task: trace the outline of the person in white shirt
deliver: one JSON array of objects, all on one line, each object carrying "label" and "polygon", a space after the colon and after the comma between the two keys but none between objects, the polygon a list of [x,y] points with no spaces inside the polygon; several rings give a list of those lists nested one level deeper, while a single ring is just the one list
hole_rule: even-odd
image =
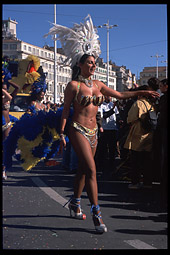
[{"label": "person in white shirt", "polygon": [[99,164],[103,172],[106,166],[106,162],[109,163],[109,168],[113,168],[115,157],[117,150],[117,143],[118,131],[117,118],[119,114],[119,112],[115,102],[112,102],[110,96],[105,96],[105,100],[99,108],[99,112],[101,113],[102,123],[103,132],[100,133],[99,143],[100,149],[99,148],[100,157],[97,158],[100,162]]}]

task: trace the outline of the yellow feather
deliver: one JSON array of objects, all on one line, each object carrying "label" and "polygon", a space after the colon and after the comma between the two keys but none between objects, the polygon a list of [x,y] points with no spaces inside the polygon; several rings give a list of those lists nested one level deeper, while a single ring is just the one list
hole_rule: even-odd
[{"label": "yellow feather", "polygon": [[49,126],[47,127],[50,132],[51,132],[53,139],[54,140],[59,140],[60,138],[60,137],[55,128],[50,128]]},{"label": "yellow feather", "polygon": [[36,81],[40,76],[41,75],[37,72],[28,73],[26,72],[25,76],[27,80],[28,81],[25,83],[29,84],[33,84],[35,80]]},{"label": "yellow feather", "polygon": [[47,128],[51,134],[53,138],[52,142],[46,144],[50,147],[55,140],[59,140],[60,138],[59,134],[57,133],[55,128],[51,128],[47,126],[48,127],[43,127],[43,131],[37,136],[35,140],[31,141],[26,140],[23,136],[18,139],[18,149],[21,150],[21,160],[24,159],[24,163],[21,164],[21,165],[24,169],[24,170],[28,171],[32,169],[35,166],[43,159],[45,159],[45,157],[40,158],[36,157],[33,156],[32,151],[33,148],[39,145],[43,142],[43,138],[42,137]]},{"label": "yellow feather", "polygon": [[42,158],[34,157],[32,153],[32,149],[37,146],[41,144],[43,140],[42,137],[43,134],[45,130],[45,128],[44,126],[42,133],[40,133],[34,141],[28,141],[28,140],[23,137],[25,136],[20,137],[18,140],[18,149],[21,150],[21,160],[24,159],[24,163],[21,164],[21,165],[24,169],[28,171],[29,170],[33,167],[40,161],[43,159],[44,159],[44,157]]},{"label": "yellow feather", "polygon": [[29,55],[27,58],[27,60],[32,61],[32,59],[34,63],[34,67],[36,71],[37,71],[40,66],[40,59],[37,57],[33,55]]}]

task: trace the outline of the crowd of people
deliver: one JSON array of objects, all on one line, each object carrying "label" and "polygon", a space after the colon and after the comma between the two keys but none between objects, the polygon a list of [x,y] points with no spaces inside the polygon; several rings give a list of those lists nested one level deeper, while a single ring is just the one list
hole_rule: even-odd
[{"label": "crowd of people", "polygon": [[[159,81],[156,77],[148,79],[148,84],[137,88],[134,90],[146,90],[151,89],[159,92],[161,96],[155,99],[143,96],[139,96],[135,98],[121,101],[117,101],[109,108],[107,110],[103,116],[102,121],[103,126],[99,126],[99,139],[96,157],[97,170],[104,172],[106,167],[110,167],[114,177],[114,173],[116,169],[114,162],[116,157],[121,158],[120,165],[128,158],[130,167],[128,178],[131,182],[129,185],[129,189],[152,188],[152,182],[156,181],[161,182],[164,193],[166,196],[167,186],[167,102],[168,78],[161,81]],[[152,111],[155,115],[157,120],[157,125],[155,126],[155,130],[148,130],[142,125],[143,121],[146,117],[148,110]],[[109,107],[110,103],[107,98],[101,107]],[[108,131],[102,129],[106,126],[106,119],[107,120]],[[105,164],[107,160],[109,164]],[[163,150],[165,153],[163,156]],[[116,104],[117,110],[115,107]]]}]

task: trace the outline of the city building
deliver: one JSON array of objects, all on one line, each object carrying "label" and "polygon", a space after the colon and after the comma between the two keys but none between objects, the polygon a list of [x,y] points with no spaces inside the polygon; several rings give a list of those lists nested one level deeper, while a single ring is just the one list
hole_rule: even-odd
[{"label": "city building", "polygon": [[[96,62],[96,69],[94,74],[92,78],[93,79],[101,81],[106,84],[107,84],[107,63],[104,63],[102,58],[98,58]],[[116,72],[112,69],[112,65],[110,63],[109,65],[109,87],[115,90],[116,90]]]},{"label": "city building", "polygon": [[137,83],[136,82],[136,78],[135,74],[131,74],[133,73],[129,70],[131,69],[126,69],[126,66],[118,66],[114,64],[112,64],[112,68],[116,73],[116,90],[121,92],[133,88],[133,84]]},{"label": "city building", "polygon": [[[139,79],[140,85],[144,85],[147,84],[148,79],[152,77],[157,77],[157,67],[144,67],[143,71],[141,72],[140,73],[140,81]],[[161,66],[159,67],[158,68],[158,79],[161,80],[166,79],[164,78],[168,77],[166,73],[166,71],[167,71],[165,66]]]},{"label": "city building", "polygon": [[13,39],[17,38],[16,29],[16,25],[19,24],[15,21],[17,20],[11,20],[11,18],[8,18],[8,20],[3,20],[2,25],[2,36],[5,40],[5,38],[12,39],[13,37]]}]

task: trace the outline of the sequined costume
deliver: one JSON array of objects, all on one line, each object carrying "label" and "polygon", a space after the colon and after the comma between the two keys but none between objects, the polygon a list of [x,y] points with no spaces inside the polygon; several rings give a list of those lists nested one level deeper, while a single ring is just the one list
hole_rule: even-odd
[{"label": "sequined costume", "polygon": [[75,121],[72,121],[71,123],[71,127],[72,126],[80,133],[89,141],[91,148],[96,147],[97,145],[97,135],[98,129],[97,125],[94,129],[90,129],[86,127],[85,127],[79,123]]},{"label": "sequined costume", "polygon": [[[77,92],[75,98],[73,99],[79,103],[77,104],[79,104],[83,106],[87,106],[92,103],[94,104],[92,105],[99,106],[104,102],[105,97],[101,94],[100,96],[96,97],[96,95],[90,96],[91,95],[87,96],[82,95],[79,101],[78,96],[80,89],[80,85],[81,85],[80,81],[78,81]],[[95,86],[98,88],[98,86],[94,81]]]}]

